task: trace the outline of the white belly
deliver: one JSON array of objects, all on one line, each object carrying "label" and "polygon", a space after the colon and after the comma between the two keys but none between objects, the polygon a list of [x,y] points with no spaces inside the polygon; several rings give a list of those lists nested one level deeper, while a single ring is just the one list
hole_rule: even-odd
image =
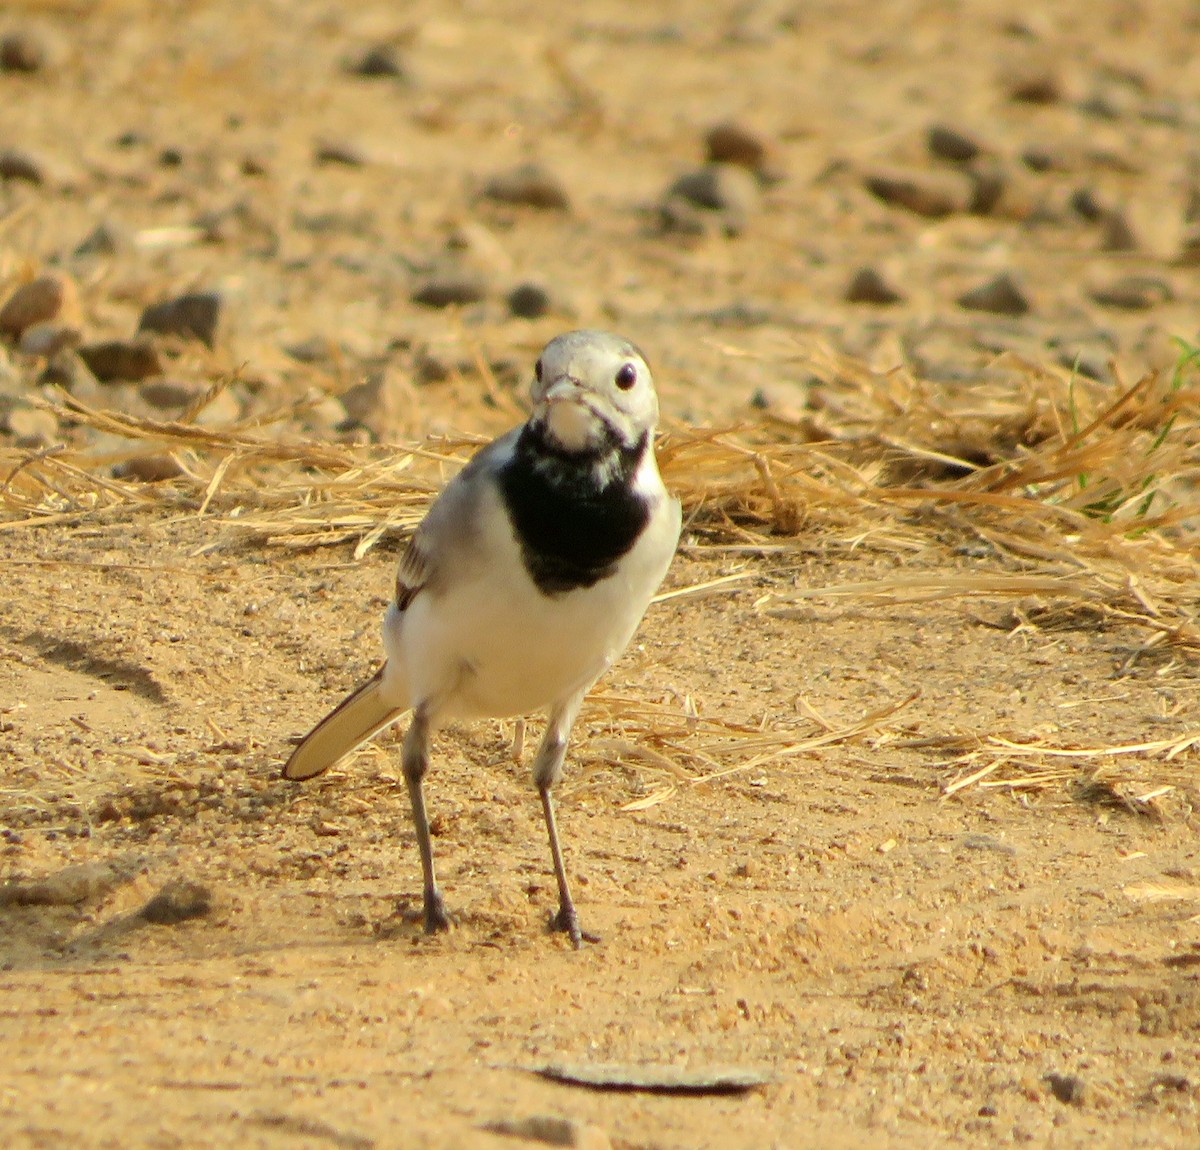
[{"label": "white belly", "polygon": [[612,576],[593,585],[549,597],[539,591],[526,573],[506,518],[498,505],[495,514],[488,517],[484,553],[490,562],[453,580],[439,593],[421,592],[403,614],[390,611],[383,629],[393,695],[411,706],[428,703],[433,718],[505,717],[539,710],[587,689],[624,650],[660,582],[673,553],[678,527],[671,514],[657,515]]}]

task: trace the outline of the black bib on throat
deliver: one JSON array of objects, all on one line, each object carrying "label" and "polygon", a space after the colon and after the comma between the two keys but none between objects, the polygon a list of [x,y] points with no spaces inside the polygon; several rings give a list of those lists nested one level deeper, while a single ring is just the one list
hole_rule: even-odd
[{"label": "black bib on throat", "polygon": [[649,444],[648,432],[631,447],[608,445],[596,452],[568,453],[549,441],[543,428],[530,424],[520,432],[512,458],[501,469],[498,476],[508,516],[516,534],[527,571],[539,589],[547,595],[557,595],[593,585],[612,575],[620,558],[630,550],[648,522],[651,509],[647,498],[633,489],[633,478]]}]

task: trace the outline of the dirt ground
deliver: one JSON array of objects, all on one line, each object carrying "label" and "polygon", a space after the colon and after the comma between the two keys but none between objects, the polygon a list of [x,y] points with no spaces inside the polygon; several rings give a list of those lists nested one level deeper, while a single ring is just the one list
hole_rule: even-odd
[{"label": "dirt ground", "polygon": [[[994,736],[1087,749],[1183,738],[1199,724],[1195,656],[1115,622],[1045,629],[999,602],[818,600],[798,611],[763,610],[769,594],[916,573],[964,574],[999,561],[957,540],[912,547],[846,526],[745,549],[707,532],[688,532],[665,589],[739,579],[659,604],[584,712],[559,814],[582,920],[603,939],[578,953],[545,928],[555,891],[527,762],[513,761],[513,724],[466,724],[438,735],[430,793],[441,876],[457,928],[429,939],[417,927],[421,880],[393,736],[307,787],[277,779],[291,742],[373,668],[397,545],[285,547],[230,541],[238,509],[219,492],[203,508],[183,475],[176,504],[0,521],[0,878],[0,1139],[6,1147],[503,1147],[524,1136],[486,1128],[542,1115],[568,1120],[575,1145],[628,1147],[1193,1146],[1200,1126],[1200,878],[1194,747],[1170,761],[1130,755],[1097,783],[1094,757],[1064,755],[1042,781],[967,786],[956,753]],[[3,8],[0,25],[46,50],[38,69],[0,71],[0,145],[35,158],[42,178],[0,180],[0,294],[48,267],[73,276],[83,340],[130,337],[144,305],[189,289],[218,289],[226,303],[213,349],[174,349],[167,373],[185,389],[236,375],[204,417],[232,421],[307,396],[314,402],[279,434],[367,445],[447,432],[488,436],[514,423],[531,362],[545,339],[570,326],[611,326],[646,348],[671,433],[809,411],[814,362],[843,354],[882,371],[901,364],[960,398],[1031,363],[1076,370],[1102,389],[1172,361],[1172,335],[1196,342],[1200,288],[1188,230],[1200,220],[1200,22],[1190,2],[978,4],[591,3],[576,11],[531,2],[74,4],[27,0]],[[655,714],[800,742],[880,713],[859,732],[694,784],[637,750]],[[733,119],[769,143],[763,186],[735,184],[737,204],[664,231],[659,206],[671,181],[703,161],[705,131]],[[550,1063],[761,1070],[760,1088],[719,1096],[592,1090],[536,1076]],[[8,462],[55,442],[119,453],[118,438],[64,421],[34,426],[8,417]],[[487,180],[532,160],[565,188],[569,211],[495,201]],[[10,343],[0,353],[6,413],[32,410],[45,360]],[[482,287],[477,301],[441,310],[411,298],[451,258]],[[871,194],[869,179],[899,170],[955,204],[929,216]],[[88,405],[162,416],[143,387],[67,381]],[[961,307],[959,296],[1007,272],[1027,304],[998,313]],[[846,301],[846,285],[866,265],[904,295],[889,307]],[[935,123],[979,142],[971,173],[927,147]],[[523,280],[544,286],[550,311],[534,319],[512,316],[505,295]],[[403,75],[362,77],[352,64],[374,45],[393,47]],[[968,203],[987,175],[1003,190],[997,206]],[[101,252],[76,250],[103,223],[112,234]]]}]

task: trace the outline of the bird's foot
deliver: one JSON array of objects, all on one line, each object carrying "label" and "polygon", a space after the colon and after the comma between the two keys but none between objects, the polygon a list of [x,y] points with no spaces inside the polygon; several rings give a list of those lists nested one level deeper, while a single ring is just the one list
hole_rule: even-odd
[{"label": "bird's foot", "polygon": [[424,908],[424,927],[425,933],[430,935],[449,930],[453,923],[447,911],[440,890],[425,893]]},{"label": "bird's foot", "polygon": [[551,917],[549,924],[551,931],[568,933],[575,949],[582,949],[585,941],[589,943],[597,944],[601,942],[601,936],[592,932],[582,930],[577,913],[573,905],[564,903],[556,914]]}]

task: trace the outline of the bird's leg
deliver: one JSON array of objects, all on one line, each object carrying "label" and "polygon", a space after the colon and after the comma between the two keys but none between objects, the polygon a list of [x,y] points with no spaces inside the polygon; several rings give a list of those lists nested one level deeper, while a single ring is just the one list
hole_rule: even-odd
[{"label": "bird's leg", "polygon": [[424,916],[425,931],[430,934],[449,928],[450,922],[435,875],[431,837],[423,790],[423,780],[428,770],[430,724],[425,705],[416,708],[402,748],[402,765],[409,795],[423,872]]},{"label": "bird's leg", "polygon": [[553,785],[561,777],[569,733],[582,701],[582,694],[553,709],[533,766],[534,779],[541,799],[559,893],[560,906],[558,912],[551,920],[551,929],[567,932],[576,949],[581,948],[585,939],[592,942],[600,941],[598,936],[582,931],[570,891],[558,834],[552,792]]}]

